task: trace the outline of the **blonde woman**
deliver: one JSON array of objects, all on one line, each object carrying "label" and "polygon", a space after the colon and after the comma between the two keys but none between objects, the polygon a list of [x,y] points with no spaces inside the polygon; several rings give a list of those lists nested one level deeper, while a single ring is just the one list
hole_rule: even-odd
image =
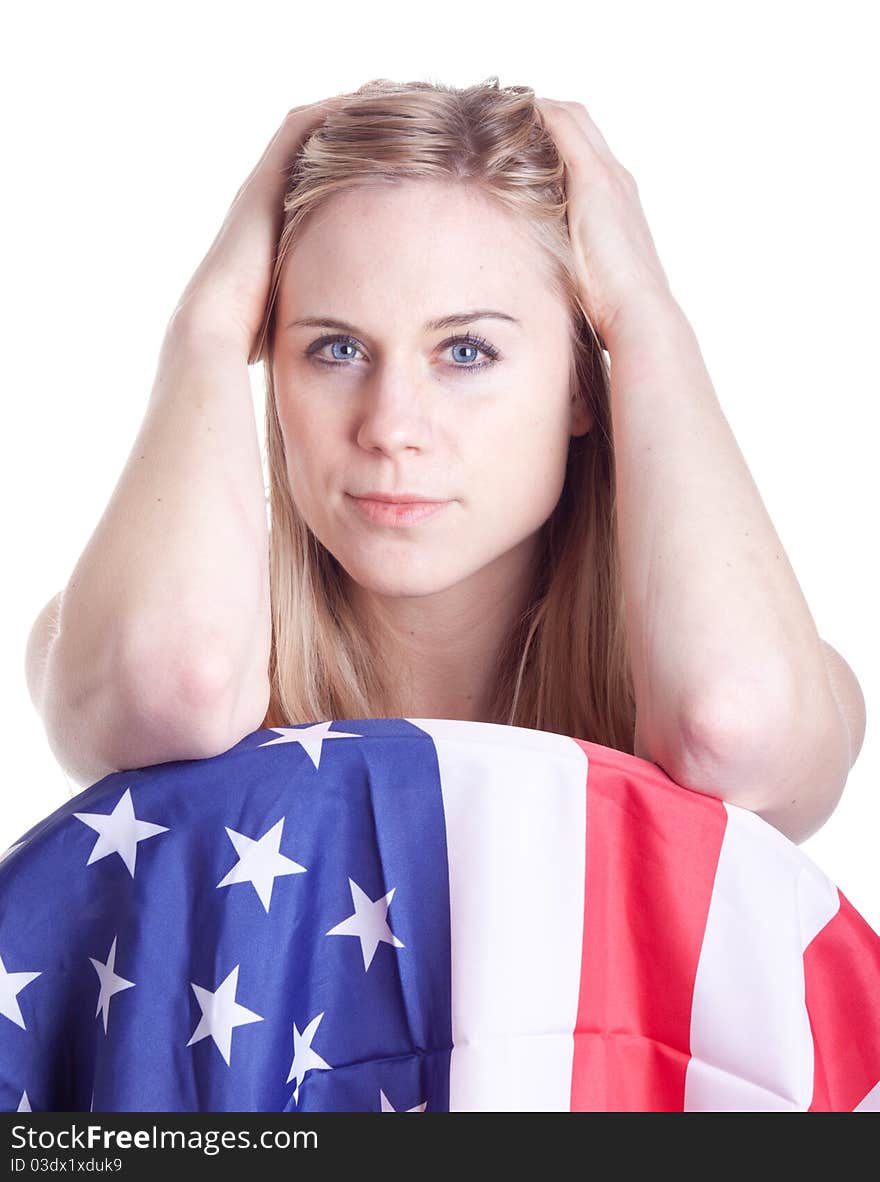
[{"label": "blonde woman", "polygon": [[[693,331],[668,286],[630,173],[616,160],[582,103],[538,99],[528,86],[500,87],[496,78],[469,88],[376,80],[356,92],[290,111],[235,199],[224,224],[169,321],[144,422],[113,496],[64,589],[37,618],[28,647],[28,684],[56,758],[84,786],[113,770],[220,754],[254,729],[329,719],[408,716],[472,719],[554,731],[608,745],[655,762],[679,784],[751,808],[798,843],[817,831],[835,808],[864,737],[864,700],[851,668],[821,637],[715,395]],[[270,522],[250,398],[248,364],[264,363]]]}]

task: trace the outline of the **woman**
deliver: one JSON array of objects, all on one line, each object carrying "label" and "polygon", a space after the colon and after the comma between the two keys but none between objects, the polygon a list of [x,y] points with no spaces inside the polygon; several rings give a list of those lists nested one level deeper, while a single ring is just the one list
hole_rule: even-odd
[{"label": "woman", "polygon": [[[397,716],[479,719],[576,735],[653,760],[680,784],[752,809],[798,842],[813,834],[834,810],[864,735],[864,702],[852,670],[816,633],[812,617],[712,389],[693,331],[669,289],[630,174],[616,161],[582,104],[549,101],[493,80],[468,89],[381,81],[289,114],[245,184],[169,322],[148,413],[117,488],[67,587],[40,615],[29,644],[28,681],[58,760],[83,784],[116,769],[220,753],[255,729],[324,719]],[[271,533],[267,531],[259,451],[250,408],[247,364],[265,362]],[[374,503],[388,495],[443,502],[421,517]]]}]

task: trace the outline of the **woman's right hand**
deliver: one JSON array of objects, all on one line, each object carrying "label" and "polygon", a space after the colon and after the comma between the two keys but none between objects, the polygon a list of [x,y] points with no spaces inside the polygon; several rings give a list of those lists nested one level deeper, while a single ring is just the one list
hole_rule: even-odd
[{"label": "woman's right hand", "polygon": [[278,242],[283,221],[283,197],[293,159],[302,142],[346,96],[341,95],[290,110],[258,162],[237,193],[216,238],[185,289],[169,322],[169,331],[177,332],[183,325],[186,332],[207,339],[229,343],[240,349],[250,365],[258,359],[251,356],[264,318]]}]

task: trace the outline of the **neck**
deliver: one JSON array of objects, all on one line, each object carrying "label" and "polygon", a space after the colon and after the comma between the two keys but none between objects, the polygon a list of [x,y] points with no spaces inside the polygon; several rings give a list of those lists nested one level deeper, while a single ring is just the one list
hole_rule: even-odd
[{"label": "neck", "polygon": [[463,581],[434,594],[416,597],[380,596],[350,581],[349,590],[357,614],[364,620],[375,646],[384,654],[391,684],[403,703],[405,716],[487,721],[499,652],[531,597],[538,539],[534,536]]}]

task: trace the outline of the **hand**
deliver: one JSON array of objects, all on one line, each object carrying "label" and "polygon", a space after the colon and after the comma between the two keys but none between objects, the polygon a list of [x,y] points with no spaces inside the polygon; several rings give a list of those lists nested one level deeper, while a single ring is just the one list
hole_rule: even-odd
[{"label": "hand", "polygon": [[535,99],[565,166],[568,224],[578,272],[580,298],[603,347],[613,338],[616,323],[627,313],[647,301],[674,302],[638,197],[637,185],[632,175],[617,161],[582,103]]},{"label": "hand", "polygon": [[230,341],[242,350],[250,365],[258,358],[251,357],[266,309],[273,265],[283,220],[283,201],[285,186],[295,154],[307,135],[322,123],[333,107],[348,96],[342,95],[290,110],[249,176],[241,186],[212,245],[183,292],[168,327],[182,325],[213,340]]}]

